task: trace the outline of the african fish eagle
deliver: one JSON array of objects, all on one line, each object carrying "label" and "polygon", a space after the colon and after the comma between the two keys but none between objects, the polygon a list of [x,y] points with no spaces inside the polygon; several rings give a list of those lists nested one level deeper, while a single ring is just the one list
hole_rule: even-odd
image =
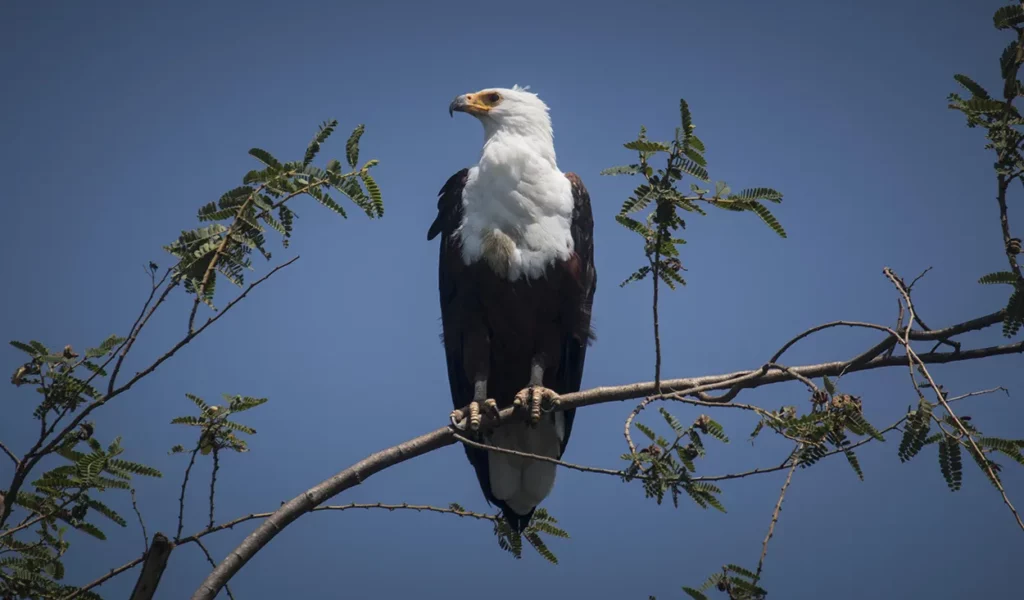
[{"label": "african fish eagle", "polygon": [[[505,425],[482,436],[483,444],[561,459],[569,438],[576,410],[550,411],[559,395],[580,389],[587,347],[592,340],[591,311],[596,285],[593,245],[593,219],[588,192],[577,174],[561,172],[557,165],[548,106],[535,94],[515,85],[512,89],[492,88],[456,97],[448,111],[472,114],[483,124],[485,139],[478,164],[455,173],[439,191],[438,214],[428,233],[428,241],[440,234],[439,291],[445,353],[453,406],[452,422],[462,422],[466,414],[493,414],[512,405],[528,414],[525,420]],[[527,527],[539,503],[552,491],[557,465],[463,445],[487,501],[499,507],[508,523],[519,532]],[[476,435],[480,420],[465,418],[466,428]]]}]

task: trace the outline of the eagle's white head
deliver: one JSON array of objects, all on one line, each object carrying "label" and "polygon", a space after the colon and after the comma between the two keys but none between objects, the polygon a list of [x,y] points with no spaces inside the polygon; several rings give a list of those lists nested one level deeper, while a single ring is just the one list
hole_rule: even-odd
[{"label": "eagle's white head", "polygon": [[528,87],[521,87],[516,85],[512,88],[487,88],[474,93],[463,94],[456,97],[449,106],[449,112],[452,117],[455,111],[464,112],[475,116],[483,125],[487,139],[499,133],[535,138],[542,144],[553,144],[552,129],[548,106],[534,93],[528,91]]}]

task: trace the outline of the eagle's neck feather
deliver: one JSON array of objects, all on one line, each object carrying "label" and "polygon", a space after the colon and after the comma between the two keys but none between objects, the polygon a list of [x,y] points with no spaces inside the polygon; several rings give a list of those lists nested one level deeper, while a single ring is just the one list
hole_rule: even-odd
[{"label": "eagle's neck feather", "polygon": [[463,220],[459,229],[463,258],[467,265],[484,259],[498,275],[513,281],[524,275],[528,279],[538,279],[554,261],[568,259],[574,248],[570,229],[573,205],[571,184],[557,166],[550,127],[538,130],[527,128],[488,131],[479,163],[470,169],[463,192]]}]

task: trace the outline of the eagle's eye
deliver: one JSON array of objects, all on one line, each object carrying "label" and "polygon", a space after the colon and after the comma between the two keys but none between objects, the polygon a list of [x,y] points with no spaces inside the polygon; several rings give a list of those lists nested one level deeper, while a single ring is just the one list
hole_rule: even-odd
[{"label": "eagle's eye", "polygon": [[487,100],[491,105],[496,104],[501,98],[499,94],[497,93],[491,93],[487,96]]}]

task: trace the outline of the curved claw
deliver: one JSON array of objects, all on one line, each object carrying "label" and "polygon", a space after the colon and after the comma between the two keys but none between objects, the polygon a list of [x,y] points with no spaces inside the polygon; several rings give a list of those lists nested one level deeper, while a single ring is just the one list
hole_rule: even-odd
[{"label": "curved claw", "polygon": [[463,411],[459,409],[451,411],[449,418],[451,425],[456,429],[464,431],[466,426],[462,424],[465,417]]}]

